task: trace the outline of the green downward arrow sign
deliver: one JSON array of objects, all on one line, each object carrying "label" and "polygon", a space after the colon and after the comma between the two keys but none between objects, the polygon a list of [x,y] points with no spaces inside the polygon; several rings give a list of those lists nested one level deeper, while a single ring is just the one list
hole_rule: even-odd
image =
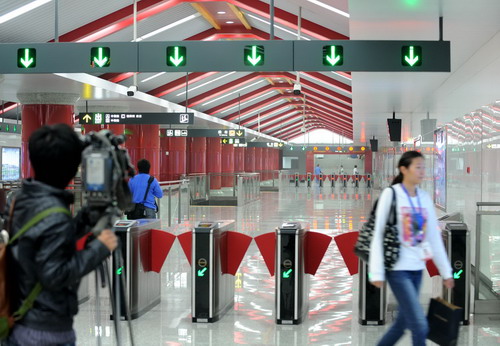
[{"label": "green downward arrow sign", "polygon": [[403,58],[402,62],[404,66],[408,66],[413,67],[422,65],[422,47],[418,46],[403,46],[402,53],[402,58]]},{"label": "green downward arrow sign", "polygon": [[170,56],[169,58],[172,63],[176,66],[178,66],[181,64],[184,59],[184,57],[183,56],[179,56],[179,47],[175,47],[174,50],[174,56]]},{"label": "green downward arrow sign", "polygon": [[34,58],[32,57],[30,57],[30,49],[26,48],[25,50],[24,48],[24,57],[21,57],[20,60],[21,64],[26,68],[29,68],[33,63],[34,62]]},{"label": "green downward arrow sign", "polygon": [[287,279],[290,278],[291,272],[292,274],[293,269],[289,269],[289,270],[283,272],[283,278]]}]

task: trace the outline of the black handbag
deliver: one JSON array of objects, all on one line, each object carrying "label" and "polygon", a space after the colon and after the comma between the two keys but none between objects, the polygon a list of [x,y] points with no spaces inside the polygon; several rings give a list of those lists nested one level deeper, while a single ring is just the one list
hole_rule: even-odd
[{"label": "black handbag", "polygon": [[154,180],[154,176],[151,176],[148,181],[148,183],[143,200],[143,202],[139,203],[135,203],[133,209],[126,213],[128,219],[131,220],[135,220],[143,218],[146,216],[146,208],[144,204],[146,201],[147,196],[151,185]]},{"label": "black handbag", "polygon": [[[397,228],[397,216],[396,193],[394,189],[390,187],[393,192],[393,197],[390,212],[387,223],[385,227],[383,243],[384,259],[384,264],[386,269],[389,270],[393,268],[399,257],[399,250],[400,246],[399,237],[399,232]],[[378,201],[377,199],[373,207],[368,220],[362,227],[359,233],[358,239],[354,251],[355,253],[362,261],[369,262],[370,247],[373,237],[375,229],[375,218]]]},{"label": "black handbag", "polygon": [[452,304],[441,298],[432,298],[430,302],[427,319],[428,319],[429,328],[428,339],[442,346],[452,346],[457,345],[459,330],[463,312],[461,308]]}]

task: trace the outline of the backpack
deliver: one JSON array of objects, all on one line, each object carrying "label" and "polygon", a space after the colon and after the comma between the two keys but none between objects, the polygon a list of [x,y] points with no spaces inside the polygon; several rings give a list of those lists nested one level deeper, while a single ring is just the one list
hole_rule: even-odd
[{"label": "backpack", "polygon": [[[397,226],[396,194],[396,191],[391,187],[390,187],[393,192],[392,202],[390,212],[384,233],[383,244],[384,264],[386,269],[389,270],[393,268],[399,257],[399,249],[400,245],[399,238],[399,232]],[[378,200],[377,200],[374,205],[369,217],[368,221],[364,224],[359,232],[358,240],[357,240],[354,251],[357,256],[368,264],[371,244],[375,230],[375,219]]]},{"label": "backpack", "polygon": [[133,209],[126,213],[128,219],[131,220],[135,220],[144,218],[146,215],[146,208],[144,204],[145,204],[150,187],[154,180],[154,176],[150,176],[148,180],[148,184],[144,195],[143,202],[137,203],[135,203]]},{"label": "backpack", "polygon": [[62,207],[53,207],[40,212],[31,219],[9,240],[8,235],[10,232],[15,201],[15,197],[10,207],[8,228],[9,232],[3,230],[1,234],[8,237],[0,237],[0,341],[7,339],[12,328],[16,321],[21,320],[32,307],[36,299],[42,290],[42,285],[38,282],[34,287],[26,298],[22,303],[18,310],[12,313],[10,305],[9,289],[8,285],[11,285],[12,279],[9,275],[7,263],[7,248],[26,233],[30,229],[45,218],[52,214],[63,213],[71,216],[70,210]]}]

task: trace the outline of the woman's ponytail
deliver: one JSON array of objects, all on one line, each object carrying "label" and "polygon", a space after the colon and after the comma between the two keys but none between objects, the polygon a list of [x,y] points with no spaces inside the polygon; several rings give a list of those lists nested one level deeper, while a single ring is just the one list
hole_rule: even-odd
[{"label": "woman's ponytail", "polygon": [[400,171],[399,173],[394,179],[391,185],[401,184],[403,181],[403,175]]}]

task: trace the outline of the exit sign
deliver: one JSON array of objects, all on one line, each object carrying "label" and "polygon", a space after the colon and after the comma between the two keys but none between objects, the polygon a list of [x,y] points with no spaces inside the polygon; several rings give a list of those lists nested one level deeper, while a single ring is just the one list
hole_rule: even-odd
[{"label": "exit sign", "polygon": [[17,64],[18,68],[32,68],[36,67],[36,49],[32,48],[20,48],[22,49],[18,49],[17,58]]}]

